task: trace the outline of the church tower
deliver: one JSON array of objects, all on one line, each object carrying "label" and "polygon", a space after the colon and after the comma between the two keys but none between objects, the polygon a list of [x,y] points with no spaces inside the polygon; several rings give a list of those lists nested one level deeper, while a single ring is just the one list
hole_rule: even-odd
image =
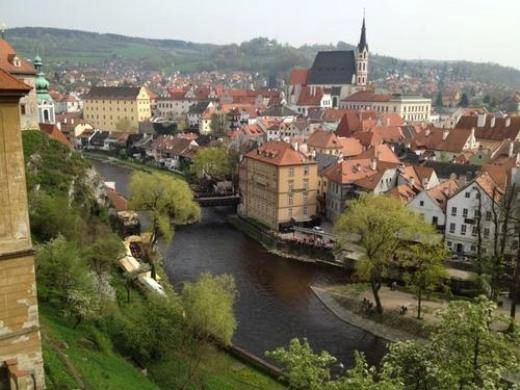
[{"label": "church tower", "polygon": [[46,79],[43,70],[43,64],[41,59],[38,55],[34,60],[34,65],[36,69],[37,73],[35,84],[38,105],[39,119],[39,123],[55,124],[55,112],[54,103],[52,98],[49,93],[49,88],[50,84]]},{"label": "church tower", "polygon": [[356,85],[364,87],[367,85],[368,79],[368,64],[369,50],[368,45],[366,40],[366,36],[365,15],[363,21],[360,40],[356,52]]}]

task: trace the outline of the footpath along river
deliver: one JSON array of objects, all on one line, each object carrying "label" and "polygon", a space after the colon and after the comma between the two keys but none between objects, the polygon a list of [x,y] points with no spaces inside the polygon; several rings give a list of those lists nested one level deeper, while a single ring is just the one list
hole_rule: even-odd
[{"label": "footpath along river", "polygon": [[[321,285],[345,280],[346,276],[342,270],[325,269],[314,265],[285,259],[269,253],[259,244],[229,225],[225,220],[231,209],[203,209],[202,222],[193,225],[178,228],[171,245],[161,248],[165,258],[166,271],[174,286],[179,287],[186,281],[194,281],[204,272],[215,274],[230,274],[234,276],[239,293],[235,309],[238,327],[232,342],[263,359],[265,350],[271,350],[279,346],[286,346],[292,338],[307,338],[314,350],[326,350],[339,359],[348,367],[353,364],[353,351],[358,350],[364,352],[371,363],[378,362],[386,350],[384,341],[358,328],[349,325],[340,320],[319,301],[310,289],[310,285]],[[118,190],[126,196],[131,169],[97,161],[92,161],[93,165],[106,180],[115,182]]]}]

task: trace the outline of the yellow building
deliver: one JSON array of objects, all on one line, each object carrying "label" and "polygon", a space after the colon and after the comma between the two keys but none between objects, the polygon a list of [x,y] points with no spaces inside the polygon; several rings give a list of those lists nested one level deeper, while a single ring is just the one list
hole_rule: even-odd
[{"label": "yellow building", "polygon": [[149,120],[152,115],[152,104],[155,97],[155,94],[145,87],[93,87],[88,94],[84,96],[84,119],[95,127],[103,130],[114,131],[138,132],[139,123]]},{"label": "yellow building", "polygon": [[20,99],[32,89],[0,68],[0,389],[44,389],[44,375],[41,346],[36,288],[34,256],[30,233],[23,152],[20,128]]},{"label": "yellow building", "polygon": [[245,155],[240,167],[240,180],[241,202],[239,209],[240,215],[257,220],[275,230],[279,229],[280,225],[293,221],[297,223],[309,221],[316,213],[317,202],[318,174],[317,163],[294,149],[287,142],[273,141],[265,144]]}]

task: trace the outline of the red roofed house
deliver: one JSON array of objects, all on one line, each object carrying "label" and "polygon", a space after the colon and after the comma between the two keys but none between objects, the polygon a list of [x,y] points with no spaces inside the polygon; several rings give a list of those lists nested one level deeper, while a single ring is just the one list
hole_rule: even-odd
[{"label": "red roofed house", "polygon": [[316,199],[318,184],[317,163],[293,148],[290,144],[280,141],[268,142],[246,154],[240,166],[239,177],[241,200],[238,211],[243,217],[251,218],[275,230],[290,224],[309,222],[316,213],[317,203]]},{"label": "red roofed house", "polygon": [[50,138],[55,140],[72,149],[72,145],[68,139],[59,129],[56,124],[50,124],[40,123],[39,126],[41,131],[47,134]]},{"label": "red roofed house", "polygon": [[18,55],[12,46],[4,39],[0,37],[0,69],[4,70],[30,87],[31,91],[20,99],[20,117],[22,130],[31,129],[38,129],[39,118],[38,115],[38,106],[35,86],[36,74],[36,70],[32,64]]}]

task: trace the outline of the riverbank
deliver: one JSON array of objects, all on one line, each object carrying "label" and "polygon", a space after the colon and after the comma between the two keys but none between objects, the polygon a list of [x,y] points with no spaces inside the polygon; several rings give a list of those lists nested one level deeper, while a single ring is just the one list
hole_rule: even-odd
[{"label": "riverbank", "polygon": [[398,329],[395,329],[357,314],[353,310],[349,310],[346,306],[339,303],[336,299],[333,294],[326,289],[315,286],[310,286],[312,291],[323,304],[326,307],[339,318],[343,321],[366,331],[384,340],[391,342],[403,341],[413,339],[418,339],[418,337]]},{"label": "riverbank", "polygon": [[332,249],[325,249],[299,243],[292,242],[284,240],[268,232],[265,228],[261,227],[254,223],[237,215],[228,216],[228,222],[237,230],[242,232],[259,243],[270,253],[286,259],[336,268],[343,269],[343,264],[335,260],[335,256]]}]

